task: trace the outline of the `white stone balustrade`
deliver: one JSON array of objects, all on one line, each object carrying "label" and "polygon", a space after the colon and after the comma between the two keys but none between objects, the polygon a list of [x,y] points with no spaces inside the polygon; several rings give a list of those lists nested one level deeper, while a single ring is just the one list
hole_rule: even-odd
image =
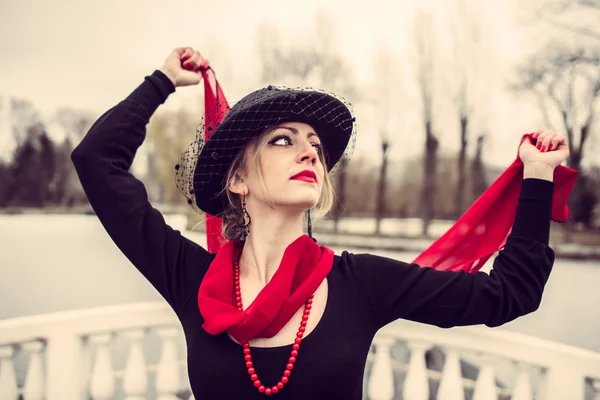
[{"label": "white stone balustrade", "polygon": [[[123,398],[130,400],[146,400],[149,387],[148,373],[154,373],[156,377],[156,392],[161,400],[177,399],[176,394],[189,388],[181,385],[181,377],[185,372],[186,364],[177,358],[177,345],[182,343],[182,334],[175,315],[164,303],[150,302],[94,309],[63,312],[38,316],[31,316],[0,321],[0,400],[17,400],[20,393],[27,400],[80,400],[91,397],[95,400],[114,399],[118,379],[122,381]],[[155,331],[162,341],[162,355],[157,365],[146,364],[142,345],[145,335],[151,331]],[[129,343],[124,369],[116,371],[111,347],[118,334]],[[29,360],[24,386],[19,388],[15,371],[16,356],[21,353],[27,353]]]},{"label": "white stone balustrade", "polygon": [[[600,396],[600,354],[575,347],[502,330],[483,327],[458,327],[450,329],[443,329],[402,320],[388,325],[377,334],[373,345],[377,348],[379,340],[384,340],[388,348],[390,338],[406,345],[411,352],[408,366],[395,363],[391,368],[406,375],[402,396],[408,400],[429,399],[430,382],[438,382],[436,399],[463,399],[464,390],[472,390],[474,400],[497,399],[499,395],[510,396],[514,400],[546,400],[583,399],[587,380],[589,390],[595,390],[596,396]],[[433,345],[441,347],[446,355],[442,373],[426,369],[425,354]],[[397,398],[395,393],[390,394],[387,388],[379,393],[378,376],[365,377],[370,398]],[[479,373],[475,382],[461,377],[460,360],[478,366]],[[504,376],[508,387],[496,387],[496,381],[499,375]],[[377,353],[369,361],[374,365],[377,361]],[[505,370],[507,365],[513,365],[509,374]]]},{"label": "white stone balustrade", "polygon": [[[176,316],[164,302],[151,302],[25,317],[0,321],[0,400],[17,400],[21,395],[24,400],[51,400],[114,399],[117,394],[127,400],[143,400],[151,393],[159,400],[177,400],[177,393],[190,389],[183,384],[186,380],[186,364],[177,351],[184,343]],[[370,374],[365,377],[365,394],[369,400],[393,400],[401,396],[407,400],[428,400],[432,389],[436,398],[443,400],[463,399],[465,391],[472,393],[473,400],[498,399],[499,394],[517,400],[584,400],[584,391],[600,400],[600,354],[569,346],[502,330],[477,327],[443,329],[407,321],[397,321],[382,329],[373,342],[375,352],[369,355]],[[442,349],[445,357],[441,372],[426,367],[426,352],[434,347]],[[155,353],[159,361],[153,366],[144,352],[144,341],[150,332],[160,339]],[[120,367],[113,348],[118,339],[125,339],[127,346],[123,353],[124,366]],[[475,381],[461,376],[461,361],[473,366],[479,371]],[[392,357],[396,345],[404,346],[410,353],[407,365]],[[19,377],[17,366],[26,363],[26,373]],[[501,381],[504,387],[496,386]],[[403,381],[402,388],[396,387]]]},{"label": "white stone balustrade", "polygon": [[140,329],[124,332],[124,336],[129,339],[131,345],[127,362],[123,378],[123,386],[125,394],[125,400],[145,400],[148,387],[148,379],[142,344],[145,331]]}]

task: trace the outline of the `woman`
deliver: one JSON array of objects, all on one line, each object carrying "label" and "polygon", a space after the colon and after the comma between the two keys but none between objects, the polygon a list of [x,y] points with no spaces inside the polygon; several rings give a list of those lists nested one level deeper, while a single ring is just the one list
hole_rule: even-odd
[{"label": "woman", "polygon": [[[207,61],[190,48],[175,48],[163,64],[125,99],[98,119],[71,156],[91,205],[115,244],[168,302],[181,320],[187,342],[189,381],[197,399],[252,399],[274,394],[283,399],[361,399],[364,368],[369,348],[376,331],[393,320],[402,318],[443,327],[478,324],[496,327],[537,309],[554,260],[554,253],[548,246],[553,187],[553,171],[569,154],[564,136],[551,132],[536,134],[537,148],[526,140],[519,149],[525,168],[514,227],[490,274],[445,272],[368,254],[343,253],[339,256],[303,234],[303,214],[317,205],[325,211],[330,207],[332,195],[328,176],[352,140],[355,124],[350,110],[336,98],[317,91],[298,92],[270,87],[251,94],[234,106],[206,143],[200,143],[194,157],[184,159],[193,169],[179,175],[191,204],[206,212],[225,217],[225,233],[231,240],[215,256],[167,226],[161,214],[149,204],[144,185],[128,172],[136,151],[145,138],[145,127],[154,112],[177,87],[198,84]],[[236,213],[244,218],[237,225],[227,216]]]}]

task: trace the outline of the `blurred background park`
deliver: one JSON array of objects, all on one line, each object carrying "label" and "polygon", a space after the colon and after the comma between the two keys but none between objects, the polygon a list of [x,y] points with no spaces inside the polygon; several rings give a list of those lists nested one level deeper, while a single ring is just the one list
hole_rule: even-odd
[{"label": "blurred background park", "polygon": [[[173,47],[192,46],[208,58],[230,103],[264,85],[314,86],[338,93],[353,104],[358,126],[356,148],[350,164],[334,177],[338,201],[332,214],[315,222],[315,232],[338,249],[368,249],[409,261],[449,228],[515,159],[522,134],[548,128],[567,136],[572,153],[565,165],[581,172],[568,203],[572,216],[565,224],[553,224],[551,241],[559,256],[539,312],[502,327],[600,352],[599,293],[600,257],[600,0],[516,0],[496,1],[454,0],[345,2],[308,0],[302,2],[221,0],[216,2],[180,0],[169,3],[156,0],[85,2],[23,0],[0,2],[0,319],[79,308],[161,299],[112,245],[93,216],[70,159],[70,153],[100,115],[125,97],[161,64]],[[179,88],[151,118],[146,141],[137,153],[132,172],[145,184],[152,204],[167,215],[185,215],[182,228],[203,230],[203,216],[195,213],[175,187],[174,166],[195,136],[203,115],[203,86]]]},{"label": "blurred background park", "polygon": [[[582,172],[570,201],[571,222],[554,230],[560,240],[599,244],[600,199],[600,137],[595,119],[600,95],[600,2],[571,0],[484,2],[466,0],[423,2],[379,2],[360,5],[274,2],[255,4],[231,1],[215,3],[180,1],[168,7],[156,1],[115,3],[116,13],[106,4],[45,2],[29,7],[27,2],[2,4],[2,75],[0,87],[0,209],[13,212],[29,209],[70,212],[87,210],[87,202],[70,161],[69,154],[99,115],[122,99],[161,63],[173,47],[190,44],[209,59],[231,103],[250,91],[267,84],[320,87],[341,94],[354,105],[359,129],[353,161],[335,180],[339,201],[333,217],[419,218],[423,221],[421,234],[428,235],[430,220],[456,220],[515,158],[521,134],[546,127],[567,135],[572,150],[567,165]],[[147,139],[137,156],[132,170],[146,184],[152,203],[190,213],[174,184],[173,166],[192,139],[202,116],[202,85],[177,90],[151,119]]]}]

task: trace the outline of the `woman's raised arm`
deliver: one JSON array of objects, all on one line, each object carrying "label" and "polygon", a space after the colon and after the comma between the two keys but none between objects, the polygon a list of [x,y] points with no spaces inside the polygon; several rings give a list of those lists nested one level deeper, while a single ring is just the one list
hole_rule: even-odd
[{"label": "woman's raised arm", "polygon": [[548,244],[554,182],[532,178],[523,181],[514,224],[505,246],[496,257],[490,274],[479,272],[473,274],[465,272],[440,271],[383,257],[366,254],[343,254],[347,261],[365,287],[365,292],[371,304],[377,329],[399,318],[445,327],[480,324],[498,326],[536,310],[541,302],[542,294],[554,261],[554,253]]},{"label": "woman's raised arm", "polygon": [[197,293],[198,285],[212,258],[206,250],[183,237],[180,232],[168,226],[160,212],[149,203],[147,192],[142,182],[129,172],[136,152],[145,139],[146,127],[153,113],[175,89],[175,82],[167,75],[175,63],[179,64],[182,52],[177,49],[170,54],[164,65],[171,64],[170,68],[162,68],[165,72],[157,70],[145,79],[129,96],[105,113],[97,120],[77,147],[73,151],[71,157],[79,178],[91,205],[102,224],[116,245],[131,262],[139,270],[170,304],[175,311],[179,310]]}]

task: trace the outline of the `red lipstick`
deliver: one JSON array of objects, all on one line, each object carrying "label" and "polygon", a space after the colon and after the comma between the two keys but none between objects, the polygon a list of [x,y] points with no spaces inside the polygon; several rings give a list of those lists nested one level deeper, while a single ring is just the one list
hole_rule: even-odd
[{"label": "red lipstick", "polygon": [[316,183],[317,182],[317,178],[315,172],[310,170],[304,170],[291,177],[292,180],[299,180],[312,183]]}]

